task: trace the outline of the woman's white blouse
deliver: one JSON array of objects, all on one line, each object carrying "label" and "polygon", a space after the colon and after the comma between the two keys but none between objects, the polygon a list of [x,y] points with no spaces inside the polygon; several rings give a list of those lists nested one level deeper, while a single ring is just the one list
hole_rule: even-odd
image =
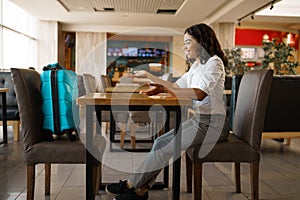
[{"label": "woman's white blouse", "polygon": [[[225,73],[224,66],[222,61],[219,57],[215,55],[208,60],[205,64],[201,64],[194,62],[189,71],[185,73],[182,77],[177,80],[176,83],[180,88],[197,88],[205,92],[207,95],[202,101],[194,100],[194,107],[195,111],[199,114],[217,114],[226,115],[225,103],[223,97],[225,77]],[[191,98],[196,99],[196,96]]]}]

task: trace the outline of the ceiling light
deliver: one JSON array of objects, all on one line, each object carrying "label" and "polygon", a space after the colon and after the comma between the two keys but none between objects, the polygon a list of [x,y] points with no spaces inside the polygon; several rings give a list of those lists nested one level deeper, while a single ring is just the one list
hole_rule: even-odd
[{"label": "ceiling light", "polygon": [[114,8],[106,7],[102,9],[93,8],[95,12],[113,12],[116,10]]},{"label": "ceiling light", "polygon": [[274,0],[271,4],[270,10],[272,10],[274,7]]},{"label": "ceiling light", "polygon": [[177,11],[176,9],[158,9],[156,13],[159,14],[171,14],[175,15]]},{"label": "ceiling light", "polygon": [[256,17],[257,15],[262,16],[274,16],[293,17],[300,17],[300,11],[299,13],[300,5],[300,1],[298,0],[283,0],[281,1],[272,1],[273,5],[273,9],[271,11],[269,6],[266,8],[255,13]]}]

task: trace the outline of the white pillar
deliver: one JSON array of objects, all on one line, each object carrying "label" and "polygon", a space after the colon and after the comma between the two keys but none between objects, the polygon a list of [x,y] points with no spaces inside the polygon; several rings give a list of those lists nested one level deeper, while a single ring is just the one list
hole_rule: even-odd
[{"label": "white pillar", "polygon": [[39,21],[38,24],[37,36],[38,40],[38,48],[37,54],[38,52],[37,71],[41,71],[42,67],[48,64],[54,63],[58,62],[58,22],[54,21]]},{"label": "white pillar", "polygon": [[222,49],[233,48],[235,45],[235,25],[232,21],[232,23],[215,23],[210,26],[214,29],[214,30],[222,48]]}]

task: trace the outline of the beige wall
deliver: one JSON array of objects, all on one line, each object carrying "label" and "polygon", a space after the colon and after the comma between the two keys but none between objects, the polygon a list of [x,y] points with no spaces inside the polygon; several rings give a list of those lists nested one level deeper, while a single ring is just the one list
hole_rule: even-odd
[{"label": "beige wall", "polygon": [[58,63],[60,63],[64,65],[66,57],[65,52],[65,38],[64,34],[62,30],[62,26],[61,23],[58,23]]},{"label": "beige wall", "polygon": [[231,48],[235,46],[235,24],[233,23],[216,23],[212,25],[212,26],[219,41],[222,49],[224,49]]},{"label": "beige wall", "polygon": [[183,36],[174,36],[173,39],[172,44],[173,42],[173,47],[172,56],[173,54],[172,60],[172,64],[173,64],[172,68],[172,72],[174,77],[179,77],[183,74],[184,74],[187,68],[187,67],[185,63],[185,57],[183,49]]},{"label": "beige wall", "polygon": [[38,45],[37,50],[38,54],[37,59],[38,59],[37,63],[38,65],[36,68],[37,71],[41,72],[42,69],[45,65],[58,62],[58,22],[52,21],[39,21],[38,24],[38,29],[37,33],[38,41]]},{"label": "beige wall", "polygon": [[[102,74],[106,74],[106,33],[86,32],[77,32],[76,35],[76,72],[79,74],[89,73],[96,77],[96,80],[100,80],[100,75]],[[100,85],[99,81],[96,85]]]}]

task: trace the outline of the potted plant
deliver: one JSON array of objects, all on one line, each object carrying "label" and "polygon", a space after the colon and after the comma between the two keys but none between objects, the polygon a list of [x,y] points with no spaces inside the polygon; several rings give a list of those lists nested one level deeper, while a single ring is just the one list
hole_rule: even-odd
[{"label": "potted plant", "polygon": [[230,49],[224,49],[225,56],[226,56],[228,60],[228,64],[229,65],[225,66],[226,75],[228,76],[232,76],[242,74],[243,74],[250,69],[246,66],[246,62],[242,61],[241,56],[241,49],[239,48],[234,48]]},{"label": "potted plant", "polygon": [[273,69],[275,74],[280,75],[288,74],[289,75],[293,75],[297,74],[297,73],[296,69],[299,64],[296,60],[295,55],[295,49],[290,45],[283,42],[281,42],[277,39],[272,39],[274,40],[268,41],[269,40],[263,41],[263,49],[265,53],[264,58],[262,62],[262,67],[265,69]]}]

